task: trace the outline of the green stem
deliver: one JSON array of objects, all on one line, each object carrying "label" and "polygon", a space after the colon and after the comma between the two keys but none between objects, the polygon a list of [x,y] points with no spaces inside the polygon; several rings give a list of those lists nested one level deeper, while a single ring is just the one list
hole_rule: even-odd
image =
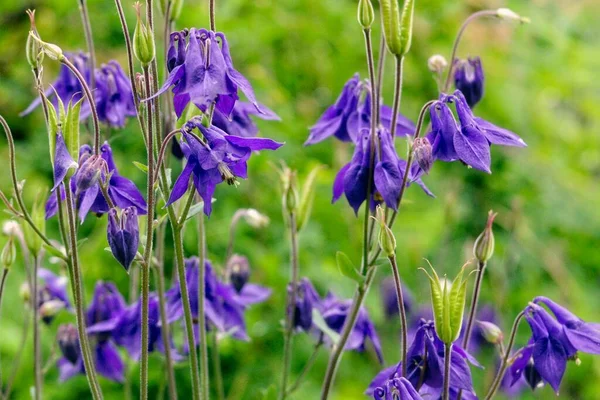
[{"label": "green stem", "polygon": [[4,291],[5,284],[7,276],[9,272],[9,270],[8,268],[4,268],[3,270],[2,277],[0,281],[0,311],[1,309],[1,304]]},{"label": "green stem", "polygon": [[95,73],[94,75],[96,61],[95,58],[95,52],[93,39],[91,25],[86,0],[79,0],[79,9],[81,14],[82,22],[84,29],[84,33],[88,50],[89,56],[89,60],[88,62],[91,73],[90,74],[90,86],[92,90],[95,88]]},{"label": "green stem", "polygon": [[207,336],[205,312],[205,302],[206,284],[205,280],[206,270],[206,239],[204,217],[204,213],[200,212],[197,219],[198,241],[199,266],[198,283],[199,290],[198,297],[198,318],[199,340],[200,373],[202,396],[203,400],[209,400],[209,378],[207,346]]},{"label": "green stem", "polygon": [[225,396],[224,389],[219,350],[218,339],[216,329],[215,332],[211,335],[212,339],[212,357],[214,374],[217,391],[217,396],[218,400],[225,400]]},{"label": "green stem", "polygon": [[33,323],[33,340],[34,362],[34,380],[35,384],[34,395],[34,399],[38,400],[42,398],[43,382],[41,359],[40,334],[39,325],[39,299],[38,278],[37,278],[40,260],[39,254],[33,257],[32,287],[31,300]]},{"label": "green stem", "polygon": [[307,361],[300,374],[294,383],[287,390],[287,395],[291,395],[294,392],[300,387],[304,380],[306,376],[312,368],[317,358],[319,351],[323,344],[323,340],[319,340],[315,346],[314,350],[310,357]]},{"label": "green stem", "polygon": [[450,399],[449,395],[450,391],[449,392],[450,386],[450,371],[451,361],[452,343],[444,344],[444,380],[442,396],[442,400],[448,400]]},{"label": "green stem", "polygon": [[512,350],[516,336],[517,331],[520,323],[525,314],[525,311],[521,311],[516,317],[512,327],[509,341],[508,345],[505,350],[501,365],[485,398],[485,400],[491,400],[495,395],[503,380],[505,372],[509,365],[510,354]]},{"label": "green stem", "polygon": [[210,24],[210,28],[212,31],[216,31],[215,16],[215,0],[209,0],[209,4]]},{"label": "green stem", "polygon": [[468,347],[477,311],[478,304],[484,273],[486,266],[486,262],[479,262],[479,267],[477,273],[476,282],[473,291],[470,310],[465,331],[464,337],[462,342],[462,346],[465,351],[468,351]]},{"label": "green stem", "polygon": [[389,259],[392,269],[394,282],[396,291],[397,303],[401,322],[402,342],[401,350],[402,370],[402,376],[407,377],[407,356],[408,338],[407,331],[408,327],[402,287],[396,257],[392,255]]},{"label": "green stem", "polygon": [[299,271],[298,258],[298,247],[296,214],[292,211],[289,215],[289,222],[291,249],[290,256],[290,281],[291,287],[288,298],[286,310],[286,322],[284,336],[284,349],[282,381],[280,390],[279,399],[284,400],[287,395],[287,384],[291,367],[293,334],[294,332],[294,322],[296,298]]},{"label": "green stem", "polygon": [[375,276],[376,267],[370,267],[367,272],[365,281],[363,285],[358,286],[350,309],[342,330],[342,332],[338,341],[333,348],[329,360],[321,392],[321,400],[328,399],[335,376],[346,344],[355,325],[361,307]]},{"label": "green stem", "polygon": [[122,6],[121,0],[115,0],[115,3],[119,17],[125,41],[126,48],[129,73],[130,80],[133,93],[135,107],[138,114],[138,119],[140,122],[140,124],[143,128],[143,124],[140,119],[139,112],[139,95],[136,90],[135,81],[135,73],[133,59],[133,53],[130,35],[128,27]]},{"label": "green stem", "polygon": [[395,141],[396,134],[397,128],[397,123],[399,112],[401,100],[402,87],[403,77],[403,68],[404,56],[395,56],[395,81],[392,114],[390,129],[390,133],[393,141]]},{"label": "green stem", "polygon": [[94,362],[90,348],[89,340],[86,330],[86,325],[84,307],[84,300],[81,271],[79,261],[76,232],[76,220],[73,197],[69,183],[63,184],[66,195],[66,203],[70,248],[69,253],[71,260],[70,264],[72,272],[72,287],[75,306],[78,335],[85,368],[88,381],[92,394],[94,400],[103,399],[102,392],[98,381]]}]

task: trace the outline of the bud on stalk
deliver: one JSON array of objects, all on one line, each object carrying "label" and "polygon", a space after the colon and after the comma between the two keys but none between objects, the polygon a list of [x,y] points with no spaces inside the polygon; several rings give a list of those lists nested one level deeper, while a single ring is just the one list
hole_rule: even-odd
[{"label": "bud on stalk", "polygon": [[16,259],[16,248],[14,242],[14,237],[10,236],[1,253],[0,258],[1,263],[4,269],[9,269],[14,263]]},{"label": "bud on stalk", "polygon": [[144,67],[148,66],[154,59],[156,53],[153,33],[148,26],[141,21],[141,4],[137,1],[134,5],[137,15],[137,23],[134,31],[133,40],[133,51],[135,56]]},{"label": "bud on stalk", "polygon": [[503,333],[501,329],[496,325],[490,322],[486,321],[476,321],[479,328],[483,337],[484,337],[486,341],[492,344],[498,344],[502,343],[503,339]]},{"label": "bud on stalk", "polygon": [[385,213],[382,207],[378,206],[376,210],[376,219],[380,226],[378,237],[379,246],[388,257],[392,257],[395,256],[396,245],[396,241],[395,237],[393,233],[389,227],[386,222]]},{"label": "bud on stalk", "polygon": [[357,18],[359,23],[364,30],[369,29],[374,21],[374,11],[373,6],[370,0],[359,0]]},{"label": "bud on stalk", "polygon": [[494,250],[495,244],[495,240],[492,228],[494,220],[497,214],[490,210],[488,214],[488,218],[486,226],[483,232],[479,236],[476,240],[474,245],[473,252],[475,257],[479,263],[486,263],[492,257]]},{"label": "bud on stalk", "polygon": [[[30,34],[27,39],[26,46],[26,58],[32,69],[39,69],[43,61],[44,55],[43,51],[38,41],[36,41]],[[39,37],[35,24],[35,10],[27,10],[26,12],[30,19],[30,30],[35,36]]]}]

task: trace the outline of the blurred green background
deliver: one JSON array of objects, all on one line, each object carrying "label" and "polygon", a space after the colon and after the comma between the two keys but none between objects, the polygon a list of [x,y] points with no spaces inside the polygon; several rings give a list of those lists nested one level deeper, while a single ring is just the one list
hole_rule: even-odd
[{"label": "blurred green background", "polygon": [[[480,55],[486,74],[486,93],[475,114],[518,133],[530,146],[525,149],[492,148],[492,176],[454,164],[437,163],[425,181],[437,197],[432,199],[411,188],[396,227],[401,274],[419,303],[426,303],[430,296],[423,274],[417,271],[427,257],[440,271],[452,275],[470,255],[471,244],[483,227],[489,208],[499,212],[496,227],[497,248],[483,286],[483,303],[493,303],[502,317],[502,327],[508,331],[515,315],[536,295],[544,294],[566,305],[586,320],[600,322],[600,251],[600,86],[598,75],[600,68],[600,4],[595,0],[463,0],[459,1],[417,0],[413,46],[406,62],[401,112],[414,120],[422,104],[436,95],[436,85],[426,67],[428,57],[436,52],[449,57],[450,47],[461,22],[473,11],[487,8],[508,7],[531,18],[532,23],[522,27],[491,20],[477,22],[469,28],[458,51],[461,56]],[[281,115],[282,122],[259,122],[263,136],[287,142],[277,153],[263,152],[250,161],[250,178],[235,189],[222,184],[216,192],[217,202],[207,227],[209,255],[216,265],[223,262],[230,218],[238,207],[254,207],[272,218],[269,228],[257,231],[242,225],[234,250],[250,258],[254,281],[274,288],[271,299],[247,312],[249,343],[226,340],[220,345],[227,399],[258,399],[262,389],[280,381],[282,344],[281,321],[283,317],[289,253],[281,212],[278,178],[272,163],[281,159],[298,170],[301,179],[318,163],[328,167],[319,176],[312,220],[301,235],[300,274],[311,278],[323,296],[328,289],[343,297],[352,297],[353,285],[339,274],[335,265],[335,251],[342,250],[355,260],[360,259],[361,222],[343,200],[333,206],[330,201],[333,176],[351,155],[351,147],[330,140],[309,148],[302,147],[310,126],[336,98],[345,81],[357,71],[366,76],[363,36],[356,22],[356,1],[346,0],[217,0],[217,28],[227,34],[235,64],[253,83],[258,99]],[[29,24],[24,10],[36,7],[37,25],[43,38],[67,50],[86,49],[76,0],[0,1],[0,112],[12,127],[17,143],[19,178],[26,179],[25,198],[29,204],[52,184],[46,136],[41,110],[21,119],[18,115],[34,97],[31,72],[23,56]],[[125,295],[129,292],[129,277],[105,249],[105,220],[89,217],[79,234],[89,239],[81,249],[87,300],[97,280],[114,280]],[[13,361],[21,341],[25,307],[17,292],[26,275],[20,262],[10,271],[0,319],[0,348],[3,383],[14,368]],[[126,66],[123,38],[113,1],[89,0],[98,64],[114,58]],[[380,368],[373,354],[346,353],[335,384],[334,399],[362,399],[365,387]],[[145,159],[143,144],[136,121],[131,119],[123,131],[102,130],[114,149],[122,173],[145,187],[145,177],[130,161]],[[581,354],[581,366],[570,363],[561,390],[563,399],[595,399],[600,391],[600,359]],[[384,344],[387,365],[399,360],[399,321],[384,319],[378,283],[392,272],[383,266],[366,303]],[[45,377],[45,398],[54,399],[90,398],[84,376],[59,384],[57,370],[50,366]],[[32,381],[32,353],[30,339],[16,375],[13,399],[27,399]],[[295,399],[317,399],[328,357],[323,350]],[[207,1],[187,1],[177,27],[207,27]],[[294,343],[293,373],[296,377],[312,350],[313,338],[298,334]],[[151,395],[158,397],[165,379],[161,355],[150,357]],[[75,319],[63,314],[50,326],[42,326],[44,360],[52,356],[58,323]],[[473,371],[480,394],[495,368],[491,350],[481,356],[489,368]],[[183,362],[176,370],[180,398],[189,397],[189,367]],[[1,139],[0,150],[4,173],[0,177],[0,189],[11,193],[5,139]],[[107,399],[120,399],[126,396],[123,386],[101,379]],[[391,103],[393,78],[388,58],[384,89],[386,103]],[[526,390],[520,398],[552,398],[552,391],[545,387],[533,394]],[[130,364],[132,398],[137,398],[138,367]],[[191,225],[186,240],[186,255],[195,254],[195,235]],[[56,63],[45,60],[45,81],[52,81],[57,71]],[[131,29],[135,21],[132,1],[123,3]],[[523,323],[518,344],[525,342],[530,330]],[[57,237],[55,220],[48,227],[51,237]],[[162,18],[157,11],[156,24],[162,26]],[[374,27],[374,37],[379,38],[379,26]],[[400,140],[399,151],[404,155],[405,147]],[[43,265],[56,270],[47,259]]]}]

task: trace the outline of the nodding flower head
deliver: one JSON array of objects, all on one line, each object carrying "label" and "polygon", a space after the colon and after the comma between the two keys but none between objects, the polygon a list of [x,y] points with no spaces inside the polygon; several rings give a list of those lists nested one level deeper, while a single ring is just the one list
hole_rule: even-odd
[{"label": "nodding flower head", "polygon": [[124,127],[126,122],[126,117],[134,117],[137,115],[134,101],[134,96],[131,82],[117,61],[113,60],[99,67],[95,72],[96,82],[96,86],[94,96],[99,119],[111,127],[120,128]]},{"label": "nodding flower head", "polygon": [[57,334],[57,341],[61,352],[64,358],[72,364],[76,364],[81,356],[77,328],[72,324],[64,324],[59,326]]},{"label": "nodding flower head", "polygon": [[137,211],[134,207],[129,207],[123,210],[120,219],[115,208],[109,209],[108,222],[107,237],[110,248],[113,255],[122,266],[123,266],[127,272],[136,255],[139,243],[139,231]]},{"label": "nodding flower head", "polygon": [[474,58],[469,58],[465,60],[457,59],[454,66],[454,81],[456,89],[460,90],[464,95],[468,105],[472,108],[480,101],[484,93],[484,73],[479,56]]},{"label": "nodding flower head", "polygon": [[226,269],[226,273],[229,281],[239,294],[243,288],[248,281],[250,276],[250,269],[248,259],[245,257],[237,254],[233,254],[229,259],[227,263]]}]

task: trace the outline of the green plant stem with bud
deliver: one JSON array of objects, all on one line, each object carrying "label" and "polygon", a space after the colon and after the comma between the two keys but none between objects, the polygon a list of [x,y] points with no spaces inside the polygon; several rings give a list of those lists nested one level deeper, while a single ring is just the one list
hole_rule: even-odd
[{"label": "green plant stem with bud", "polygon": [[452,343],[447,343],[449,344],[444,344],[444,379],[442,396],[442,400],[450,400],[449,392],[450,394],[450,382],[451,376],[450,371],[451,361],[452,347]]},{"label": "green plant stem with bud", "polygon": [[290,257],[290,284],[291,286],[287,301],[286,314],[286,319],[284,335],[284,350],[282,379],[279,396],[279,400],[284,400],[288,393],[287,389],[289,376],[291,367],[293,335],[294,331],[294,322],[296,299],[296,295],[298,284],[299,269],[298,258],[298,245],[296,215],[293,208],[289,210],[288,219],[288,223],[290,234],[290,244],[291,248]]},{"label": "green plant stem with bud", "polygon": [[[206,271],[206,241],[205,220],[203,212],[199,212],[197,218],[198,246],[199,267],[198,282],[198,318],[199,340],[200,374],[200,380],[203,400],[209,400],[210,396],[209,392],[210,383],[209,378],[207,334],[205,312],[205,303],[206,283],[205,279]],[[191,193],[195,193],[193,187]],[[197,194],[197,200],[201,200]]]},{"label": "green plant stem with bud", "polygon": [[389,257],[390,264],[392,269],[395,288],[396,292],[397,302],[401,324],[401,333],[402,337],[401,352],[402,367],[401,372],[401,376],[406,377],[407,371],[407,359],[408,339],[406,310],[404,304],[404,299],[400,276],[395,255]]}]

